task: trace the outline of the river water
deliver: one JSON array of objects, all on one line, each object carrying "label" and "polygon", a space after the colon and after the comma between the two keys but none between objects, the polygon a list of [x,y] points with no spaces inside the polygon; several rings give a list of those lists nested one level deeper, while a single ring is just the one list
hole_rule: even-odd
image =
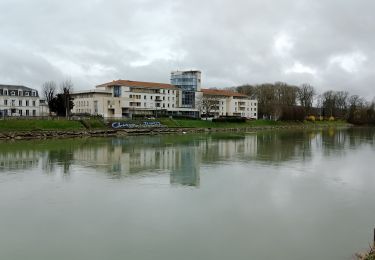
[{"label": "river water", "polygon": [[355,252],[365,249],[372,241],[375,224],[375,130],[368,128],[345,129],[269,131],[253,133],[214,134],[112,138],[0,142],[0,259],[8,260],[79,259],[127,259],[178,260],[296,259],[350,259]]}]

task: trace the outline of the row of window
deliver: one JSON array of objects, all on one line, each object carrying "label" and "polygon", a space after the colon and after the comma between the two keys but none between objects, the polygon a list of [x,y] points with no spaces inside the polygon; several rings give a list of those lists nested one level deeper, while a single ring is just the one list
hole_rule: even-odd
[{"label": "row of window", "polygon": [[24,116],[36,116],[37,112],[36,110],[30,110],[26,109],[24,114],[23,111],[24,110],[19,109],[21,110],[15,109],[11,109],[9,110],[5,110],[1,111],[2,114],[3,112],[5,116],[9,115],[13,116],[11,115]]},{"label": "row of window", "polygon": [[[237,104],[241,106],[246,105],[246,103],[242,101],[243,102],[235,102],[236,107],[237,105]],[[257,106],[257,103],[250,103],[250,106]]]},{"label": "row of window", "polygon": [[[133,94],[129,95],[129,98],[136,99],[141,99],[142,97],[141,95],[131,95]],[[165,101],[166,99],[166,97],[165,96],[161,97],[159,96],[155,96],[155,100],[158,101],[158,100],[161,101],[161,100]],[[171,97],[167,97],[168,102],[169,101],[172,99],[173,102],[175,99],[175,97],[169,98]],[[143,99],[146,100],[147,100],[147,96],[145,95],[144,94]],[[153,100],[153,96],[150,96],[150,100]]]},{"label": "row of window", "polygon": [[7,99],[5,99],[4,102],[4,106],[30,106],[31,103],[31,106],[36,106],[36,102],[34,99],[30,104],[30,101],[28,100],[18,100],[18,102],[15,101],[17,100],[10,100],[10,101],[9,103]]},{"label": "row of window", "polygon": [[[173,104],[168,104],[170,103],[166,104],[164,103],[161,105],[160,103],[156,103],[156,107],[159,108],[173,108],[176,106]],[[128,104],[132,107],[141,107],[141,102],[131,102]],[[154,108],[154,106],[147,106],[147,105],[146,101],[143,105],[143,107],[148,108],[146,107]]]},{"label": "row of window", "polygon": [[78,101],[77,104],[78,107],[87,106],[89,106],[89,101]]},{"label": "row of window", "polygon": [[0,95],[9,96],[7,95],[14,96],[31,96],[35,97],[37,96],[37,92],[35,91],[28,91],[14,90],[0,89]]},{"label": "row of window", "polygon": [[76,112],[79,113],[87,113],[91,114],[91,109],[77,109]]}]

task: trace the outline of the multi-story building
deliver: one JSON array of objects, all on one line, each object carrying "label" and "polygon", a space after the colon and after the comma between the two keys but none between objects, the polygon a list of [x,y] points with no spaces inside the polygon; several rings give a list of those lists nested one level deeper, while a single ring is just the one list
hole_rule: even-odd
[{"label": "multi-story building", "polygon": [[11,85],[0,85],[0,116],[40,116],[39,98],[38,91],[34,89],[23,86]]},{"label": "multi-story building", "polygon": [[246,95],[232,91],[212,89],[202,89],[203,97],[199,102],[202,113],[212,115],[216,117],[219,116],[236,116],[245,117],[251,119],[257,119],[258,111],[258,104],[257,100],[253,99]]},{"label": "multi-story building", "polygon": [[76,114],[86,113],[96,115],[101,115],[106,118],[111,117],[119,118],[122,117],[132,118],[134,116],[150,116],[171,115],[176,115],[198,117],[200,112],[196,109],[184,108],[180,108],[181,98],[181,90],[175,86],[170,84],[149,82],[145,82],[125,80],[118,80],[96,86],[95,90],[82,91],[76,92],[72,94],[74,105],[72,112]]},{"label": "multi-story building", "polygon": [[197,70],[192,70],[188,71],[175,71],[171,72],[171,84],[175,86],[181,90],[181,101],[180,106],[187,108],[195,108],[196,100],[199,99],[199,95],[201,90],[201,72]]}]

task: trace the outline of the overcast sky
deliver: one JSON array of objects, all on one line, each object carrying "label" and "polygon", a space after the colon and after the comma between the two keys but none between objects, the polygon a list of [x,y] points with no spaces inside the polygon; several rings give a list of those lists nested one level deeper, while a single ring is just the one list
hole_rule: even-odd
[{"label": "overcast sky", "polygon": [[294,84],[311,83],[321,92],[327,90],[345,90],[371,98],[375,95],[375,58],[375,0],[367,0],[198,0],[63,0],[0,0],[0,84],[20,84],[39,89],[42,83],[49,80],[60,81],[69,77],[77,89],[89,89],[99,84],[117,79],[163,82],[169,83],[170,71],[178,69],[198,69],[202,71],[202,80],[205,87],[228,87],[247,83],[251,84],[282,81]]}]

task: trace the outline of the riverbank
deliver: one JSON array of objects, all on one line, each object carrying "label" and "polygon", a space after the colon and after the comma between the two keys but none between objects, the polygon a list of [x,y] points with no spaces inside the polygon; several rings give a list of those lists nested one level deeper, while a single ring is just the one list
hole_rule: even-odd
[{"label": "riverbank", "polygon": [[266,130],[289,129],[308,129],[334,127],[346,127],[350,125],[343,121],[303,122],[287,122],[260,120],[255,120],[242,123],[215,122],[199,120],[184,120],[164,119],[156,120],[161,123],[162,127],[150,127],[122,129],[112,129],[106,123],[96,119],[82,120],[77,121],[69,120],[10,120],[0,121],[0,140],[46,139],[57,138],[103,137],[108,136],[145,135],[172,134],[201,133],[220,132],[253,132]]}]

